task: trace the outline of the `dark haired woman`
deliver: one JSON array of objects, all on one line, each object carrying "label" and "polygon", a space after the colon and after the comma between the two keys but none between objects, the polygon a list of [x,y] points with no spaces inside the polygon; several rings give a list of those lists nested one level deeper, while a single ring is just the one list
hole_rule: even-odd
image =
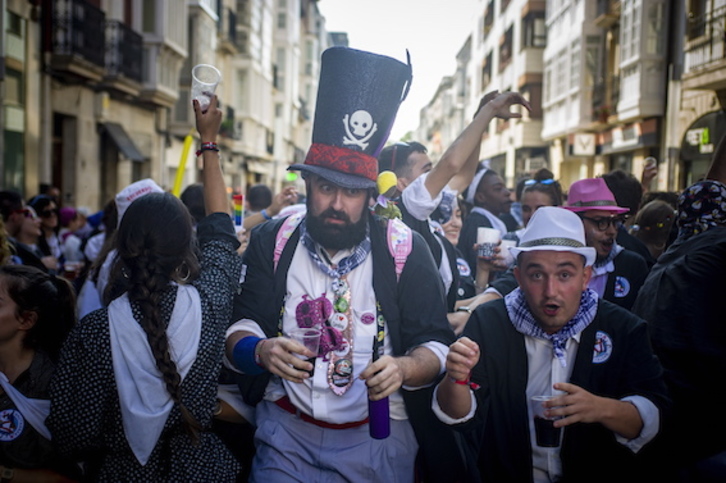
[{"label": "dark haired woman", "polygon": [[34,197],[29,200],[28,205],[33,208],[40,222],[41,235],[37,241],[37,247],[43,256],[42,261],[51,273],[55,274],[60,268],[59,260],[61,260],[62,252],[61,242],[58,234],[60,229],[58,206],[52,198],[46,195],[41,194]]},{"label": "dark haired woman", "polygon": [[239,466],[219,438],[209,431],[216,404],[217,381],[221,367],[224,333],[231,315],[232,296],[239,281],[241,266],[236,251],[238,244],[229,213],[229,204],[214,141],[223,116],[215,98],[205,113],[195,104],[197,125],[202,143],[206,211],[208,215],[196,228],[201,255],[198,260],[191,216],[180,200],[167,193],[150,193],[133,201],[123,217],[116,234],[117,255],[109,280],[110,306],[88,314],[68,338],[51,391],[53,405],[48,424],[61,451],[69,457],[85,462],[88,478],[95,481],[234,481]]},{"label": "dark haired woman", "polygon": [[562,206],[563,200],[563,195],[561,186],[558,181],[554,180],[552,172],[543,167],[536,172],[533,178],[524,182],[524,186],[521,198],[521,205],[523,224],[523,228],[514,232],[520,239],[530,219],[536,210],[543,206]]},{"label": "dark haired woman", "polygon": [[62,462],[53,448],[45,422],[50,406],[48,388],[62,344],[75,322],[75,301],[73,289],[66,280],[48,274],[37,268],[23,265],[9,265],[0,268],[0,475],[4,481],[64,481],[62,474],[72,473],[73,469]]}]

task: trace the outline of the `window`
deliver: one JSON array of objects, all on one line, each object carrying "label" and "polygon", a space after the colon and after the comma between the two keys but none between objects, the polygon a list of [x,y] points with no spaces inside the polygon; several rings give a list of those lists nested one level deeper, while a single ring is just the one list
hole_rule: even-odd
[{"label": "window", "polygon": [[531,111],[523,110],[522,111],[523,118],[536,119],[542,119],[542,83],[532,83],[524,86],[520,89],[523,97],[530,103]]},{"label": "window", "polygon": [[623,62],[638,56],[640,47],[640,18],[641,0],[623,0],[622,4],[621,19],[621,38],[622,60]]},{"label": "window", "polygon": [[280,29],[286,29],[287,25],[287,13],[285,12],[279,12],[277,16],[277,28]]},{"label": "window", "polygon": [[142,11],[142,31],[145,33],[155,33],[156,29],[156,0],[143,0]]},{"label": "window", "polygon": [[14,35],[18,37],[22,37],[23,33],[23,19],[18,15],[8,10],[7,13],[7,22],[6,33]]},{"label": "window", "polygon": [[688,23],[688,36],[690,40],[705,35],[706,31],[706,26],[707,8],[708,0],[692,0],[689,2]]},{"label": "window", "polygon": [[488,4],[485,10],[484,17],[484,26],[483,30],[484,36],[485,38],[494,23],[494,0],[491,0]]},{"label": "window", "polygon": [[23,74],[19,71],[13,70],[15,69],[6,68],[5,87],[5,97],[4,101],[9,104],[20,106],[25,105],[24,94],[24,89]]},{"label": "window", "polygon": [[491,81],[492,73],[492,63],[493,59],[492,56],[492,52],[490,52],[486,57],[482,66],[482,70],[481,87],[480,92],[484,92],[487,87]]},{"label": "window", "polygon": [[500,40],[499,57],[499,70],[500,72],[509,65],[512,57],[513,39],[513,25],[509,27]]},{"label": "window", "polygon": [[546,37],[547,39],[544,15],[542,12],[537,12],[527,16],[523,21],[523,34],[522,45],[525,47],[546,47]]},{"label": "window", "polygon": [[663,19],[664,17],[664,7],[663,3],[658,3],[650,6],[647,18],[646,47],[646,53],[651,54],[660,55],[664,53]]},{"label": "window", "polygon": [[570,54],[570,89],[575,89],[579,88],[580,78],[580,53],[581,53],[579,40],[575,40],[571,45]]}]

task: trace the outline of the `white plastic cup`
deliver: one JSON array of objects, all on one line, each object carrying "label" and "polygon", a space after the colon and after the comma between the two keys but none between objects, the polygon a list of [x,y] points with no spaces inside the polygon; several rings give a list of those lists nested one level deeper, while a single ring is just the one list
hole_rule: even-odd
[{"label": "white plastic cup", "polygon": [[478,227],[477,232],[477,256],[485,258],[492,258],[494,255],[494,249],[499,243],[501,236],[500,230],[486,227]]},{"label": "white plastic cup", "polygon": [[503,239],[500,244],[500,255],[505,263],[508,265],[512,265],[514,263],[514,259],[509,250],[510,247],[517,247],[517,241],[515,240]]},{"label": "white plastic cup", "polygon": [[199,102],[202,111],[206,111],[210,104],[212,98],[221,79],[221,74],[219,70],[213,66],[208,64],[197,64],[192,70],[192,80],[191,91],[192,99]]},{"label": "white plastic cup", "polygon": [[[315,360],[319,351],[319,347],[321,335],[321,330],[316,328],[298,328],[290,331],[288,337],[300,343],[316,355],[309,357],[296,353],[294,355],[299,358],[307,361],[314,365],[315,365]],[[312,377],[314,369],[309,373]]]}]

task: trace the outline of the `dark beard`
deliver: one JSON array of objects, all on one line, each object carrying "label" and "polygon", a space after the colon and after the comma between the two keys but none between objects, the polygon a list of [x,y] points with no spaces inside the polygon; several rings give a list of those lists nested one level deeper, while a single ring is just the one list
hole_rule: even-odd
[{"label": "dark beard", "polygon": [[[306,218],[306,227],[312,238],[324,248],[334,250],[339,250],[352,248],[359,244],[365,238],[367,229],[367,215],[364,210],[360,220],[355,223],[351,223],[349,217],[343,212],[339,212],[329,208],[319,215],[315,216],[311,215],[309,209]],[[342,220],[346,222],[344,225],[331,225],[327,224],[322,220],[325,218],[333,218]]]}]

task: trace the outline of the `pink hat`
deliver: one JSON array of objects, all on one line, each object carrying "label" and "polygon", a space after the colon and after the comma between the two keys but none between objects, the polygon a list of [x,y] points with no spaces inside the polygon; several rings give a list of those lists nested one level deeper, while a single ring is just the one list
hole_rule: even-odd
[{"label": "pink hat", "polygon": [[566,209],[575,212],[579,212],[591,210],[600,210],[609,211],[616,214],[627,213],[629,209],[618,206],[614,196],[602,178],[591,178],[577,181],[571,185],[568,196]]},{"label": "pink hat", "polygon": [[59,220],[62,227],[67,227],[71,221],[75,219],[77,215],[77,210],[71,207],[64,207],[59,209]]}]

